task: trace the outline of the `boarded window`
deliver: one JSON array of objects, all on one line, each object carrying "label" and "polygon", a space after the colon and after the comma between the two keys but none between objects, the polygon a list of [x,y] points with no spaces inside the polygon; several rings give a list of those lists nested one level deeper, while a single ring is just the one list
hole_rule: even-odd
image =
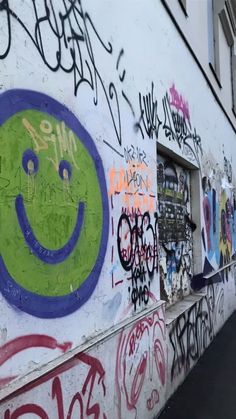
[{"label": "boarded window", "polygon": [[181,299],[190,292],[190,281],[192,274],[192,233],[190,199],[190,174],[188,170],[180,166],[174,162],[158,155],[157,164],[158,202],[159,251],[160,259],[160,264],[161,298],[166,300],[170,304],[171,304]]}]

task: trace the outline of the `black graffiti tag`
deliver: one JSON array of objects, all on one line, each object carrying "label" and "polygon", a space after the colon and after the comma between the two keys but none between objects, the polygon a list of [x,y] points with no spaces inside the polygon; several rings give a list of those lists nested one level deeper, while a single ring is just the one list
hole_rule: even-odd
[{"label": "black graffiti tag", "polygon": [[135,214],[134,223],[131,223],[129,216],[123,212],[120,218],[117,230],[117,247],[120,261],[123,268],[126,272],[130,272],[131,285],[130,289],[131,299],[135,309],[136,309],[137,303],[141,306],[141,302],[147,303],[149,299],[150,282],[154,276],[154,272],[157,271],[157,213],[155,215],[154,227],[151,222],[151,218],[149,212],[146,212],[142,215]]}]

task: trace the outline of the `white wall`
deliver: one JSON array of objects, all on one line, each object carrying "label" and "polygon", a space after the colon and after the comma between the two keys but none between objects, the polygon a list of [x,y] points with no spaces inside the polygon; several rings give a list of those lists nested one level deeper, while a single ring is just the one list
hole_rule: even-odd
[{"label": "white wall", "polygon": [[[216,94],[232,123],[235,127],[236,122],[234,113],[232,111],[233,104],[232,101],[231,78],[231,67],[230,48],[227,42],[225,34],[218,14],[224,7],[231,31],[233,39],[234,35],[227,9],[223,2],[210,0],[186,0],[186,15],[183,11],[178,0],[166,1],[164,0],[170,12],[177,23],[181,32],[194,53]],[[213,21],[214,19],[212,6],[213,2],[217,17],[215,23],[215,31],[213,27]],[[216,68],[215,57],[219,64],[219,69]],[[215,71],[213,71],[209,64],[211,64]],[[217,49],[214,52],[214,43]]]}]

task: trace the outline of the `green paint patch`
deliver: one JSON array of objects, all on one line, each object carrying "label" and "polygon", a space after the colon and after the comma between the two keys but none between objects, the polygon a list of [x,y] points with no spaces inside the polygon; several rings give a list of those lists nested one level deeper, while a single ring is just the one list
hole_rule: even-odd
[{"label": "green paint patch", "polygon": [[[0,252],[10,276],[24,289],[43,296],[61,296],[66,295],[79,288],[94,267],[98,255],[101,238],[103,220],[102,197],[94,161],[85,147],[77,136],[64,123],[47,114],[34,110],[28,110],[19,112],[6,121],[0,128],[0,153],[1,157],[0,176]],[[37,240],[43,247],[53,250],[61,249],[70,239],[76,223],[79,203],[84,203],[84,217],[78,241],[73,250],[66,259],[59,263],[53,264],[46,263],[38,258],[30,249],[25,240],[17,218],[15,205],[16,199],[20,194],[23,198],[24,206],[30,226]],[[25,168],[22,159],[27,149],[36,155],[38,167],[34,160],[29,158]],[[64,166],[60,165],[63,160]]]}]

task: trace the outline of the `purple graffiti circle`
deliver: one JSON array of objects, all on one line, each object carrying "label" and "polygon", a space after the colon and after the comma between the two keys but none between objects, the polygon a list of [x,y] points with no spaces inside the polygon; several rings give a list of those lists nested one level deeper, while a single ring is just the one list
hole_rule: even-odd
[{"label": "purple graffiti circle", "polygon": [[[45,94],[33,91],[21,89],[13,89],[0,95],[0,125],[4,124],[6,121],[17,113],[26,110],[35,110],[46,113],[60,121],[64,122],[68,128],[72,130],[80,140],[94,162],[102,200],[102,211],[103,215],[101,236],[98,254],[93,268],[79,288],[69,294],[61,296],[49,296],[39,295],[20,286],[12,277],[8,271],[0,254],[0,291],[10,304],[27,313],[40,318],[53,318],[62,317],[72,313],[77,310],[89,299],[97,284],[104,261],[107,245],[109,229],[109,208],[105,174],[100,156],[91,137],[71,111],[59,102]],[[35,172],[38,168],[38,162],[36,158],[27,151],[23,158],[22,164],[25,171],[27,171],[27,162],[29,158],[33,161]],[[61,172],[65,165],[69,175],[71,175],[70,168],[68,168],[63,160],[61,164]],[[79,219],[84,218],[80,215],[84,208],[77,209],[80,214]],[[62,255],[55,255],[60,259]],[[78,232],[81,227],[78,223]],[[21,204],[19,196],[19,205]]]}]

